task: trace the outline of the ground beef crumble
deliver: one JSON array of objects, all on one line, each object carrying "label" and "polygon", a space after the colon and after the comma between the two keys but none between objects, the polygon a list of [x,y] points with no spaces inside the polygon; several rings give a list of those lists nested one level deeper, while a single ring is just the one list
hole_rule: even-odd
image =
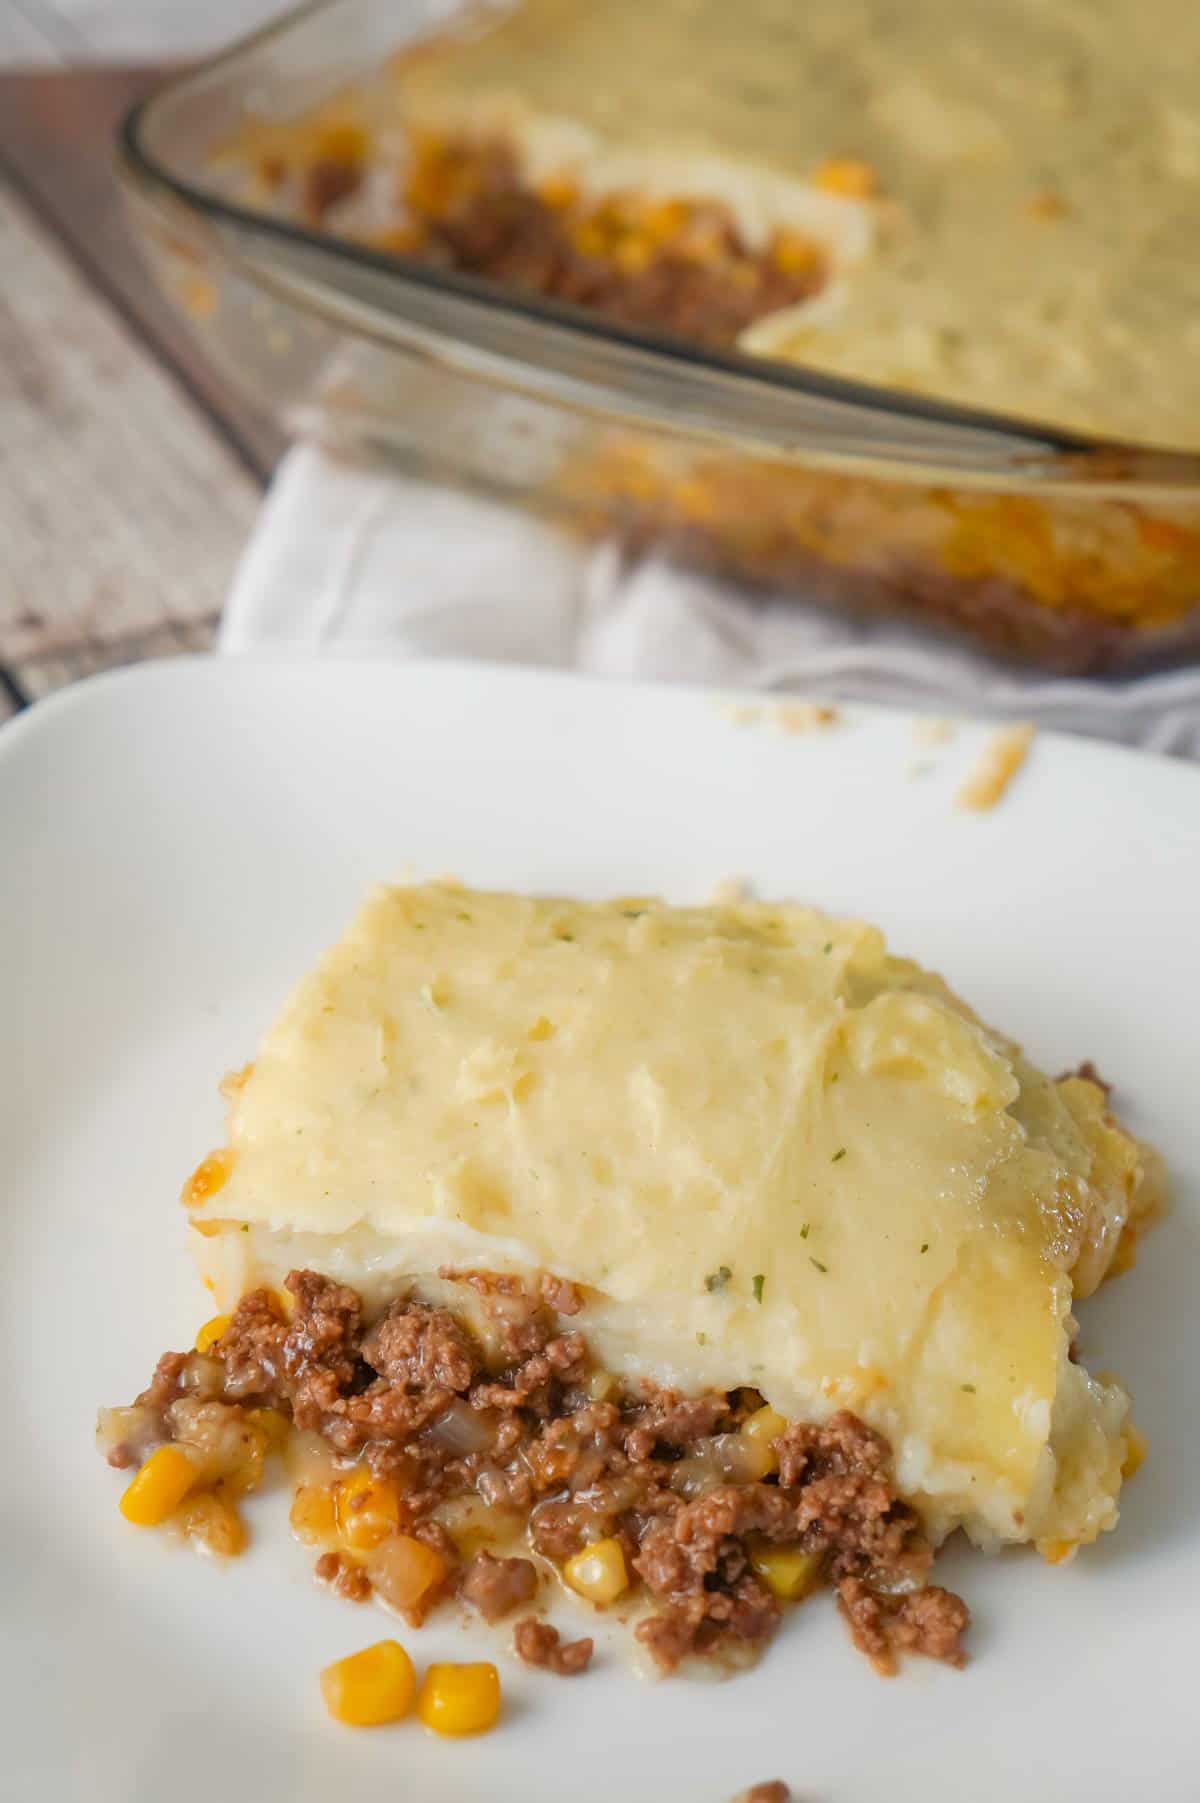
[{"label": "ground beef crumble", "polygon": [[[651,1607],[634,1632],[664,1673],[691,1656],[754,1654],[771,1638],[782,1606],[753,1566],[756,1543],[797,1546],[818,1558],[855,1642],[880,1671],[892,1671],[900,1649],[960,1665],[968,1611],[957,1597],[924,1581],[932,1556],[915,1514],[896,1494],[887,1442],[844,1410],[824,1424],[793,1423],[774,1442],[779,1471],[759,1481],[732,1481],[722,1453],[763,1399],[753,1389],[691,1396],[644,1382],[596,1401],[586,1341],[560,1325],[581,1305],[577,1286],[549,1277],[533,1292],[507,1274],[444,1269],[440,1277],[468,1286],[474,1297],[471,1331],[446,1308],[403,1296],[368,1324],[357,1293],[307,1270],[287,1277],[290,1308],[264,1289],[246,1296],[209,1353],[165,1354],[132,1410],[119,1411],[123,1432],[107,1448],[111,1463],[133,1465],[198,1411],[242,1418],[251,1407],[270,1406],[322,1437],[339,1459],[361,1459],[395,1485],[401,1530],[436,1548],[448,1565],[445,1593],[456,1592],[490,1622],[532,1603],[539,1577],[534,1560],[479,1551],[464,1560],[438,1512],[469,1498],[526,1515],[533,1552],[558,1565],[589,1542],[613,1536]],[[554,1628],[529,1617],[518,1622],[513,1643],[524,1661],[567,1676],[587,1668],[590,1640],[561,1644]],[[361,1598],[371,1586],[360,1565],[333,1551],[318,1560],[317,1575],[343,1595]]]},{"label": "ground beef crumble", "polygon": [[537,1570],[530,1560],[519,1557],[498,1558],[483,1548],[473,1556],[464,1570],[459,1588],[460,1594],[489,1622],[495,1622],[516,1608],[529,1603],[537,1591]]},{"label": "ground beef crumble", "polygon": [[335,1550],[320,1555],[315,1566],[315,1574],[318,1580],[329,1585],[337,1595],[349,1601],[360,1602],[368,1600],[373,1590],[367,1572]]},{"label": "ground beef crumble", "polygon": [[513,1636],[514,1650],[524,1662],[562,1676],[581,1675],[589,1666],[594,1648],[593,1640],[589,1637],[563,1643],[557,1629],[530,1616],[515,1624]]}]

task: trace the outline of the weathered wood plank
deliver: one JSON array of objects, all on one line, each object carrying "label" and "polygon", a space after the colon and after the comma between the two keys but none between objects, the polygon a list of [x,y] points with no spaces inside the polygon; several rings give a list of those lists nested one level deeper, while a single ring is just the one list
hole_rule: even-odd
[{"label": "weathered wood plank", "polygon": [[67,684],[101,672],[153,659],[211,651],[215,640],[218,620],[216,615],[183,623],[170,622],[126,638],[119,637],[104,643],[88,643],[72,646],[60,654],[34,658],[20,665],[17,674],[22,695],[27,700],[36,700]]},{"label": "weathered wood plank", "polygon": [[60,237],[89,283],[119,311],[211,419],[212,424],[260,481],[265,481],[282,451],[284,437],[273,422],[212,367],[193,335],[160,294],[132,240],[114,175],[110,148],[116,126],[125,109],[162,79],[163,69],[143,67],[0,76],[0,168],[24,194],[32,211]]},{"label": "weathered wood plank", "polygon": [[0,664],[39,687],[54,658],[65,680],[72,657],[84,662],[160,628],[175,636],[208,631],[259,503],[258,485],[122,320],[89,289],[77,269],[19,200],[0,189],[0,419]]}]

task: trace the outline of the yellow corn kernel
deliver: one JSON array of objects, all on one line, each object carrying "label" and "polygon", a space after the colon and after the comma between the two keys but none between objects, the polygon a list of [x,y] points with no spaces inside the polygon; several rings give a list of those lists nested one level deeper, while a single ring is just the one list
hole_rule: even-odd
[{"label": "yellow corn kernel", "polygon": [[365,160],[369,146],[368,136],[365,128],[358,121],[334,119],[320,126],[314,147],[316,158],[354,165],[360,164]]},{"label": "yellow corn kernel", "polygon": [[1036,1542],[1038,1549],[1046,1563],[1054,1565],[1070,1560],[1077,1550],[1078,1542],[1064,1539],[1049,1539]]},{"label": "yellow corn kernel", "polygon": [[321,1691],[328,1711],[337,1720],[347,1725],[368,1726],[397,1721],[407,1714],[411,1706],[415,1689],[415,1674],[411,1659],[403,1647],[395,1640],[383,1640],[322,1669],[320,1676]]},{"label": "yellow corn kernel", "polygon": [[785,274],[801,274],[813,268],[819,260],[818,250],[811,239],[792,228],[782,228],[774,234],[770,247],[772,262]]},{"label": "yellow corn kernel", "polygon": [[417,1714],[425,1725],[441,1735],[460,1736],[483,1732],[492,1727],[499,1716],[501,1705],[501,1689],[497,1669],[492,1663],[434,1663],[428,1668],[417,1697]]},{"label": "yellow corn kernel", "polygon": [[826,159],[817,170],[814,178],[817,186],[826,192],[853,199],[868,199],[875,193],[877,188],[877,177],[871,166],[860,159],[848,157]]},{"label": "yellow corn kernel", "polygon": [[334,1537],[337,1527],[334,1500],[330,1491],[322,1486],[303,1484],[297,1488],[289,1514],[290,1526],[295,1537],[308,1544],[318,1544]]},{"label": "yellow corn kernel", "polygon": [[232,1170],[233,1154],[227,1148],[210,1153],[197,1167],[185,1185],[181,1194],[181,1200],[185,1207],[193,1208],[201,1205],[220,1190],[227,1182]]},{"label": "yellow corn kernel", "polygon": [[205,1552],[220,1557],[236,1557],[244,1550],[247,1538],[244,1523],[233,1505],[214,1493],[205,1491],[189,1497],[181,1509],[180,1524],[188,1538],[197,1542]]},{"label": "yellow corn kernel", "polygon": [[747,1458],[748,1476],[761,1478],[778,1469],[778,1459],[772,1443],[786,1430],[787,1420],[768,1405],[764,1405],[743,1423],[740,1432]]},{"label": "yellow corn kernel", "polygon": [[593,1603],[601,1606],[612,1602],[628,1588],[629,1580],[623,1549],[620,1541],[614,1537],[592,1543],[568,1559],[563,1566],[564,1579],[570,1587]]},{"label": "yellow corn kernel", "polygon": [[192,1462],[177,1446],[168,1444],[160,1447],[145,1461],[122,1495],[119,1506],[124,1518],[137,1526],[157,1526],[172,1514],[197,1481],[198,1472]]},{"label": "yellow corn kernel", "polygon": [[398,1530],[400,1516],[398,1492],[388,1480],[374,1478],[366,1467],[359,1466],[333,1487],[338,1534],[346,1545],[355,1550],[369,1550]]},{"label": "yellow corn kernel", "polygon": [[256,1407],[247,1411],[247,1420],[265,1436],[267,1453],[282,1453],[289,1439],[290,1425],[288,1418],[282,1411],[268,1407]]},{"label": "yellow corn kernel", "polygon": [[547,177],[539,183],[536,190],[538,197],[547,207],[557,210],[563,210],[573,205],[578,197],[578,185],[568,176],[559,174]]},{"label": "yellow corn kernel", "polygon": [[231,1317],[227,1314],[220,1314],[211,1318],[198,1331],[195,1340],[195,1350],[199,1353],[206,1353],[219,1341],[229,1324]]},{"label": "yellow corn kernel", "polygon": [[626,237],[615,247],[614,259],[619,267],[630,273],[640,273],[649,266],[653,255],[653,246],[645,237],[634,234]]},{"label": "yellow corn kernel", "polygon": [[821,1568],[820,1554],[805,1551],[796,1545],[778,1545],[756,1538],[749,1543],[748,1550],[752,1567],[778,1599],[797,1602],[811,1593],[819,1583]]},{"label": "yellow corn kernel", "polygon": [[1144,1462],[1148,1452],[1148,1441],[1144,1435],[1131,1420],[1126,1426],[1124,1431],[1125,1445],[1125,1453],[1122,1465],[1122,1477],[1127,1480],[1137,1472]]}]

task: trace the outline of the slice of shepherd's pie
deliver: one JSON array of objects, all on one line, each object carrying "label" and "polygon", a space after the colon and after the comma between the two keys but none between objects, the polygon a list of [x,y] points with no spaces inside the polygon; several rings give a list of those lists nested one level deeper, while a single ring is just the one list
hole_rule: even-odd
[{"label": "slice of shepherd's pie", "polygon": [[644,898],[599,904],[470,891],[449,884],[380,889],[283,1010],[253,1065],[228,1082],[228,1145],[203,1163],[184,1191],[200,1265],[223,1310],[189,1354],[167,1354],[137,1403],[102,1415],[101,1441],[116,1466],[142,1466],[126,1497],[131,1520],[169,1520],[217,1551],[241,1546],[235,1495],[259,1482],[266,1452],[287,1437],[304,1476],[291,1512],[297,1534],[322,1548],[317,1571],[347,1596],[375,1593],[413,1621],[456,1591],[491,1620],[521,1610],[514,1640],[523,1658],[566,1672],[586,1664],[588,1642],[565,1647],[530,1612],[551,1575],[597,1604],[624,1599],[640,1616],[635,1632],[664,1670],[695,1654],[744,1658],[771,1637],[783,1603],[832,1584],[857,1642],[885,1670],[900,1646],[958,1662],[968,1613],[959,1599],[925,1581],[934,1547],[959,1526],[981,1545],[1031,1541],[1053,1561],[1116,1524],[1118,1490],[1139,1453],[1124,1391],[1074,1360],[1072,1304],[1125,1264],[1162,1196],[1157,1160],[1113,1120],[1102,1084],[1081,1075],[1050,1081],[926,970],[888,954],[878,930],[790,904],[676,908]]}]

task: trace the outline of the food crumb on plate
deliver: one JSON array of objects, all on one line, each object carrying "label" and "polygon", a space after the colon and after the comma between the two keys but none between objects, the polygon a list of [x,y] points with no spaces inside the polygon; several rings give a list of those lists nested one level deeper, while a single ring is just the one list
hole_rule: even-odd
[{"label": "food crumb on plate", "polygon": [[1014,778],[1027,758],[1036,730],[1032,723],[1024,722],[997,731],[990,739],[974,771],[958,792],[957,801],[960,806],[976,811],[985,811],[995,806],[1004,796]]},{"label": "food crumb on plate", "polygon": [[781,704],[773,710],[773,721],[778,730],[790,736],[797,736],[835,725],[840,721],[839,711],[831,705],[811,702]]},{"label": "food crumb on plate", "polygon": [[953,719],[946,717],[922,717],[914,721],[912,731],[915,742],[922,746],[933,746],[947,743],[953,739],[956,731],[956,724]]}]

